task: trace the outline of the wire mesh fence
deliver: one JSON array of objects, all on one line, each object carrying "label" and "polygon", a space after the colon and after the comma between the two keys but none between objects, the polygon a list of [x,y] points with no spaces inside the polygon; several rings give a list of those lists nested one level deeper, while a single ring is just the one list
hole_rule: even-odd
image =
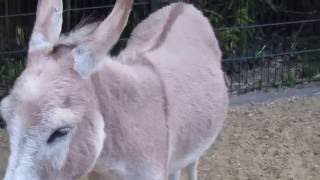
[{"label": "wire mesh fence", "polygon": [[[254,0],[185,0],[202,10],[214,27],[223,52],[223,68],[229,80],[229,89],[232,94],[238,94],[268,87],[293,86],[298,83],[320,80],[320,2],[316,0]],[[0,96],[10,88],[14,79],[19,75],[24,66],[28,41],[35,18],[36,0],[0,0]],[[64,17],[63,32],[68,31],[82,21],[90,21],[103,19],[111,10],[115,0],[64,0]],[[136,0],[129,22],[128,26],[119,42],[113,50],[114,55],[125,46],[126,40],[135,25],[145,18],[152,12],[172,2],[171,0]],[[179,50],[183,51],[183,46]]]}]

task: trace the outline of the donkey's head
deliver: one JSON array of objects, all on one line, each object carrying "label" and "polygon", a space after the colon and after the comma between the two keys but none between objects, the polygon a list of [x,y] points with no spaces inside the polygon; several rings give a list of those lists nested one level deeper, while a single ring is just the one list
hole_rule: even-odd
[{"label": "donkey's head", "polygon": [[117,41],[127,22],[133,0],[117,0],[115,7],[107,19],[102,22],[87,36],[73,44],[63,44],[59,43],[62,21],[62,0],[38,0],[37,17],[33,33],[30,40],[27,67],[17,80],[10,94],[1,103],[1,113],[7,123],[10,140],[11,153],[6,173],[5,180],[21,180],[30,179],[34,180],[47,179],[76,179],[88,173],[93,167],[102,149],[105,136],[104,129],[104,123],[95,94],[95,90],[90,81],[90,74],[103,56]]}]

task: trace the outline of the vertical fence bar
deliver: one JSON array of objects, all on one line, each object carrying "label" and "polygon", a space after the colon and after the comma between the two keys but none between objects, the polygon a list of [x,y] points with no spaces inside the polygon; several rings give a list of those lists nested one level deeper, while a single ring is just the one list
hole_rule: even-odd
[{"label": "vertical fence bar", "polygon": [[239,74],[238,75],[238,92],[241,92],[241,68],[242,62],[241,61],[243,60],[238,60],[238,70]]},{"label": "vertical fence bar", "polygon": [[281,86],[285,85],[284,84],[284,57],[280,57],[282,58],[281,61]]},{"label": "vertical fence bar", "polygon": [[69,31],[71,27],[71,0],[67,0],[66,4],[67,8],[66,6],[67,12],[67,30]]},{"label": "vertical fence bar", "polygon": [[275,64],[274,71],[274,79],[273,77],[274,81],[274,84],[276,87],[277,83],[277,69],[278,69],[277,65],[278,65],[276,60],[273,60]]},{"label": "vertical fence bar", "polygon": [[[231,72],[230,75],[230,86],[229,84],[230,88],[230,92],[233,93],[234,89],[233,91],[233,82],[234,84],[233,77],[233,73],[235,72]],[[233,62],[228,62],[226,63],[231,64],[229,65],[232,70],[233,68]]]},{"label": "vertical fence bar", "polygon": [[298,61],[296,56],[295,61],[295,74],[294,72],[295,76],[295,77],[296,82],[299,78],[298,73]]},{"label": "vertical fence bar", "polygon": [[[5,16],[7,16],[9,15],[9,1],[7,0],[5,0]],[[6,30],[8,33],[9,29],[9,18],[7,17],[5,19]]]},{"label": "vertical fence bar", "polygon": [[260,81],[259,79],[260,87],[260,91],[263,87],[263,67],[264,63],[262,63],[266,60],[262,58],[259,60],[260,70]]},{"label": "vertical fence bar", "polygon": [[270,85],[270,66],[271,60],[270,59],[266,59],[267,61],[267,85]]},{"label": "vertical fence bar", "polygon": [[249,91],[248,90],[249,85],[248,84],[248,70],[249,72],[248,60],[246,61],[245,70],[246,68],[245,75],[245,92]]},{"label": "vertical fence bar", "polygon": [[256,62],[253,62],[253,65],[252,70],[253,68],[252,75],[252,79],[253,77],[252,84],[252,89],[250,90],[255,90],[256,76]]}]

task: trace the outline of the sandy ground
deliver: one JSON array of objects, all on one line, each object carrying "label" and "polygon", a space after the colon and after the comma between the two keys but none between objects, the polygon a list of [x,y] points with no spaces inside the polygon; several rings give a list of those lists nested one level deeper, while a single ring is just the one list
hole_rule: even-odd
[{"label": "sandy ground", "polygon": [[224,128],[217,141],[202,160],[200,167],[200,179],[207,180],[270,180],[276,179],[291,180],[320,180],[320,96],[311,96],[313,97],[293,98],[271,102],[265,104],[247,105],[231,109]]},{"label": "sandy ground", "polygon": [[[295,98],[288,98],[271,102],[237,106],[231,108],[223,130],[214,145],[201,160],[199,170],[200,180],[271,180],[275,179],[288,180],[320,180],[320,95],[312,95],[314,96]],[[0,177],[2,176],[5,168],[6,158],[8,154],[7,143],[7,139],[3,129],[0,134]]]}]

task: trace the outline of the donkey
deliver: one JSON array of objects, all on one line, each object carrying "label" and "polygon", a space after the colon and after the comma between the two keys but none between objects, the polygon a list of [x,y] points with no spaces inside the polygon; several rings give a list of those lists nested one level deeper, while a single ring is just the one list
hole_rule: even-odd
[{"label": "donkey", "polygon": [[11,150],[5,180],[72,180],[88,176],[89,179],[156,180],[179,180],[181,169],[188,168],[189,180],[196,180],[198,160],[213,143],[223,124],[228,109],[228,95],[221,66],[221,52],[215,35],[207,19],[194,6],[181,3],[175,3],[163,8],[152,14],[134,29],[125,49],[117,56],[112,56],[107,53],[115,45],[126,25],[134,0],[117,0],[111,14],[102,22],[83,26],[66,35],[61,35],[62,16],[63,10],[61,0],[39,0],[38,5],[35,26],[30,40],[26,68],[16,81],[10,93],[1,103],[1,113],[7,123]]}]

